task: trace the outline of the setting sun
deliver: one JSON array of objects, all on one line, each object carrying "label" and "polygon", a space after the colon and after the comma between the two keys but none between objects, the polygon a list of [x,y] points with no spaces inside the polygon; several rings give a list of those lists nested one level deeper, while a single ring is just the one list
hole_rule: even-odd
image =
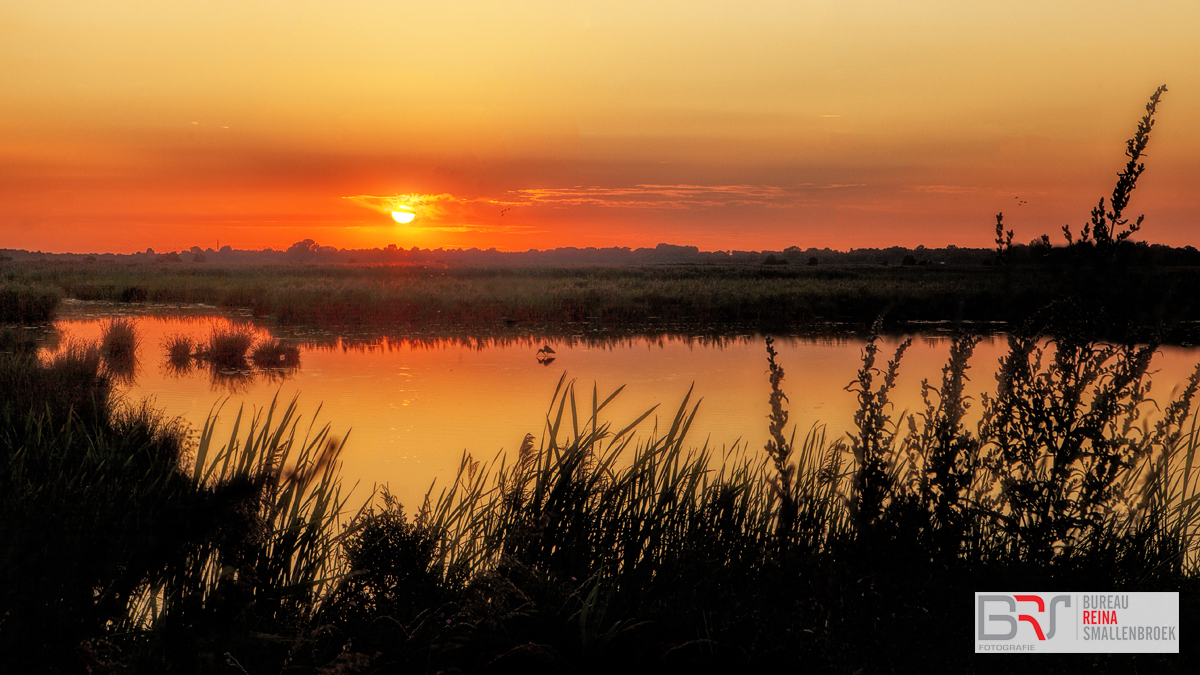
[{"label": "setting sun", "polygon": [[402,224],[406,224],[412,222],[416,215],[407,211],[393,211],[391,214],[394,220]]}]

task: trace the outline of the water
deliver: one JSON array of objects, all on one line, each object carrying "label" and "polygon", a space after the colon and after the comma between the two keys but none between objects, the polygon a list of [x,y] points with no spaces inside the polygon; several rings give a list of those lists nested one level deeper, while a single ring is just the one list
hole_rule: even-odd
[{"label": "water", "polygon": [[[134,318],[141,339],[136,372],[119,386],[130,401],[150,400],[169,415],[183,417],[196,430],[216,408],[220,411],[217,439],[226,440],[238,409],[261,410],[277,397],[283,405],[298,395],[305,426],[315,418],[317,425],[330,424],[333,436],[345,440],[342,474],[345,485],[358,484],[356,494],[364,496],[376,485],[387,485],[412,512],[436,478],[439,486],[453,479],[464,450],[480,461],[517,448],[527,432],[541,437],[550,400],[561,377],[574,381],[580,407],[590,409],[593,386],[602,400],[620,386],[625,386],[604,417],[619,429],[653,406],[660,406],[640,427],[649,433],[656,422],[666,428],[689,390],[700,405],[689,438],[694,446],[727,447],[739,442],[756,451],[766,443],[769,388],[764,338],[747,335],[724,338],[632,338],[608,341],[561,338],[467,339],[354,339],[319,333],[287,335],[301,344],[300,367],[296,370],[215,374],[202,367],[183,373],[169,365],[163,345],[168,336],[180,334],[203,340],[214,329],[247,324],[247,318],[208,307],[130,306],[67,302],[56,325],[59,346],[72,339],[100,340],[104,321],[117,316]],[[777,362],[787,371],[783,386],[798,439],[819,422],[832,440],[854,429],[855,395],[845,389],[861,366],[862,341],[845,339],[776,338]],[[921,379],[938,384],[949,353],[949,338],[917,335],[902,362],[897,388],[892,397],[896,413],[921,411]],[[1155,361],[1154,395],[1164,405],[1171,388],[1182,383],[1200,357],[1196,348],[1164,347]],[[978,401],[979,392],[994,391],[996,364],[1007,349],[1004,337],[984,338],[972,357],[967,392]],[[882,339],[878,365],[882,367],[902,338]],[[554,349],[553,361],[538,361],[538,350],[547,345]],[[273,335],[265,326],[252,326],[259,339]]]}]

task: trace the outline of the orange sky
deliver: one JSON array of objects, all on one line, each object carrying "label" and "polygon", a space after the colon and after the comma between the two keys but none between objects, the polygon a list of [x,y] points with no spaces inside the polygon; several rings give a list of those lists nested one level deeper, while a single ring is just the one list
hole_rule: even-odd
[{"label": "orange sky", "polygon": [[[9,0],[0,14],[0,247],[96,253],[222,245],[284,248],[303,237],[338,247],[480,246],[520,251],[531,247],[693,244],[703,249],[917,245],[989,246],[997,210],[1022,241],[1083,223],[1097,199],[1109,194],[1144,103],[1157,84],[1168,83],[1143,176],[1129,209],[1147,216],[1142,234],[1149,242],[1200,246],[1200,45],[1200,6],[1193,2],[876,2],[586,1],[460,2],[221,0]],[[418,215],[410,225],[397,225],[388,212],[401,203]]]}]

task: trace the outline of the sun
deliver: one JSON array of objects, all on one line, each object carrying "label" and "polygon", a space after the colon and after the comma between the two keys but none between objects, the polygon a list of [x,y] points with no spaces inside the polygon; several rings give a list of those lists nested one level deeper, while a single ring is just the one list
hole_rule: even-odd
[{"label": "sun", "polygon": [[415,214],[411,212],[411,207],[401,205],[396,207],[401,210],[396,210],[391,213],[393,219],[399,223],[404,224],[412,222],[415,218]]}]

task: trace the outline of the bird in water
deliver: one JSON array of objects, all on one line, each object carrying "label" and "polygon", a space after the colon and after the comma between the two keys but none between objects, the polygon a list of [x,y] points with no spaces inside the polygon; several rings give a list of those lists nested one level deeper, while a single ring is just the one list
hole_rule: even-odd
[{"label": "bird in water", "polygon": [[545,345],[536,352],[537,354],[542,355],[551,355],[557,353],[549,345]]}]

